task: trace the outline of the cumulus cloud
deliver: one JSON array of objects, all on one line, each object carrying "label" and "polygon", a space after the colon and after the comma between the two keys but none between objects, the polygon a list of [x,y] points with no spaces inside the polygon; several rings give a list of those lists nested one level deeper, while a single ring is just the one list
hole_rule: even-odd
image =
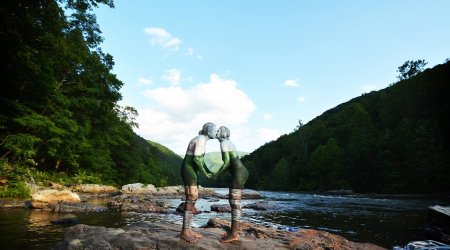
[{"label": "cumulus cloud", "polygon": [[153,83],[152,80],[145,78],[142,77],[137,80],[138,81],[138,85],[149,85]]},{"label": "cumulus cloud", "polygon": [[174,86],[179,85],[179,84],[181,80],[181,71],[175,68],[174,68],[167,70],[163,76],[162,75],[162,79],[166,80],[167,81],[172,85]]},{"label": "cumulus cloud", "polygon": [[267,121],[267,120],[271,120],[273,118],[272,114],[264,114],[263,117],[263,119]]},{"label": "cumulus cloud", "polygon": [[203,60],[203,57],[197,54],[194,50],[194,49],[195,48],[189,47],[186,52],[185,55],[191,57],[197,58],[199,60]]},{"label": "cumulus cloud", "polygon": [[165,29],[153,27],[148,28],[144,29],[144,32],[150,36],[150,41],[151,45],[156,46],[160,46],[174,51],[178,50],[182,42],[179,38],[174,37],[168,32]]},{"label": "cumulus cloud", "polygon": [[276,140],[281,134],[278,130],[269,128],[258,128],[256,131],[259,137],[266,141],[266,142],[274,140]]},{"label": "cumulus cloud", "polygon": [[290,79],[286,80],[284,83],[284,86],[291,87],[297,87],[299,86],[296,80],[288,80]]},{"label": "cumulus cloud", "polygon": [[306,101],[305,97],[301,96],[299,96],[298,99],[298,101],[302,103]]},{"label": "cumulus cloud", "polygon": [[161,87],[146,90],[143,95],[152,101],[152,107],[137,108],[140,115],[137,119],[139,126],[138,133],[149,139],[163,144],[178,153],[184,154],[189,140],[196,135],[204,123],[209,121],[214,123],[218,126],[223,124],[227,126],[238,126],[246,123],[256,107],[248,95],[238,88],[235,81],[220,78],[217,74],[211,74],[209,82],[205,83],[201,83],[189,88],[184,88],[174,85],[165,88]]}]

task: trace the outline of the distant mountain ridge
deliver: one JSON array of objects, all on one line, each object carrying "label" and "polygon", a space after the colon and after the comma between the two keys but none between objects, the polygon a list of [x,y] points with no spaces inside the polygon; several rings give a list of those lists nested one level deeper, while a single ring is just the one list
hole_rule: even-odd
[{"label": "distant mountain ridge", "polygon": [[300,124],[294,132],[282,136],[275,141],[266,144],[243,158],[244,165],[251,171],[247,186],[253,188],[280,190],[294,190],[309,191],[339,189],[349,189],[359,192],[402,193],[421,193],[450,192],[450,142],[450,63],[448,61],[408,79],[400,81],[384,89],[364,94],[327,111],[306,124]]}]

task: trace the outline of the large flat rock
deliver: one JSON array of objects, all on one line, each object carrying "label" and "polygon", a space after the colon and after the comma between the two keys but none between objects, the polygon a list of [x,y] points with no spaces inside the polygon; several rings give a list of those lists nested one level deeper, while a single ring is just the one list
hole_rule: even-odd
[{"label": "large flat rock", "polygon": [[309,229],[296,232],[288,232],[260,226],[249,223],[243,223],[240,227],[241,239],[233,243],[223,243],[219,242],[220,237],[224,234],[229,227],[229,221],[214,218],[209,221],[207,226],[203,228],[196,228],[193,230],[205,236],[195,243],[188,243],[179,238],[179,233],[182,226],[166,222],[151,223],[147,222],[133,224],[124,228],[108,228],[96,226],[91,226],[80,224],[67,228],[64,233],[64,241],[58,243],[55,249],[166,249],[252,249],[257,250],[268,249],[353,249],[380,250],[384,248],[368,243],[357,243],[349,241],[340,236],[321,231]]}]

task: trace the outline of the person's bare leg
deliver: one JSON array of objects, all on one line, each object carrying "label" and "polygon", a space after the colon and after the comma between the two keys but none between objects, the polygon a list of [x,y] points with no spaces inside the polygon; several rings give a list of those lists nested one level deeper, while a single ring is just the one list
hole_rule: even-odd
[{"label": "person's bare leg", "polygon": [[220,241],[224,243],[228,243],[239,240],[239,223],[241,216],[241,209],[240,205],[242,190],[240,189],[230,189],[229,201],[231,206],[232,212],[232,217],[231,228],[230,232],[224,235],[220,240]]},{"label": "person's bare leg", "polygon": [[185,188],[186,200],[183,217],[183,225],[182,230],[180,234],[180,237],[186,241],[191,243],[195,243],[198,239],[202,237],[202,235],[194,232],[192,230],[191,225],[193,217],[193,212],[195,209],[195,203],[198,197],[198,190],[197,186],[186,186]]}]

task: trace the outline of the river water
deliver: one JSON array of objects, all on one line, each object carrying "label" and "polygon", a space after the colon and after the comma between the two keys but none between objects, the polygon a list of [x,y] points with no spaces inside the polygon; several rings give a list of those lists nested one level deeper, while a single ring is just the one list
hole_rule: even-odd
[{"label": "river water", "polygon": [[[243,220],[262,225],[289,230],[299,230],[306,228],[322,230],[343,236],[352,241],[373,243],[388,248],[397,245],[404,245],[410,241],[423,239],[422,228],[426,221],[428,207],[433,205],[450,206],[450,197],[435,198],[423,197],[386,197],[363,195],[331,195],[260,191],[264,198],[260,200],[242,200],[242,206],[258,202],[262,202],[271,208],[264,211],[259,211],[247,208],[243,208]],[[121,227],[135,222],[148,221],[170,221],[181,226],[182,218],[180,214],[147,214],[131,213],[121,214],[115,211],[70,214],[66,213],[51,213],[37,210],[17,209],[0,209],[0,249],[51,249],[57,242],[62,240],[64,227],[50,222],[63,218],[78,217],[79,223],[84,224],[109,227]],[[228,204],[228,199],[199,199],[195,207],[203,213],[195,216],[193,226],[197,227],[205,224],[211,218],[215,217],[230,219],[230,214],[211,212],[210,207],[214,204]],[[164,199],[173,210],[183,201],[179,199]],[[220,193],[227,193],[228,189],[215,189]],[[107,200],[93,200],[92,203],[102,203]]]}]

